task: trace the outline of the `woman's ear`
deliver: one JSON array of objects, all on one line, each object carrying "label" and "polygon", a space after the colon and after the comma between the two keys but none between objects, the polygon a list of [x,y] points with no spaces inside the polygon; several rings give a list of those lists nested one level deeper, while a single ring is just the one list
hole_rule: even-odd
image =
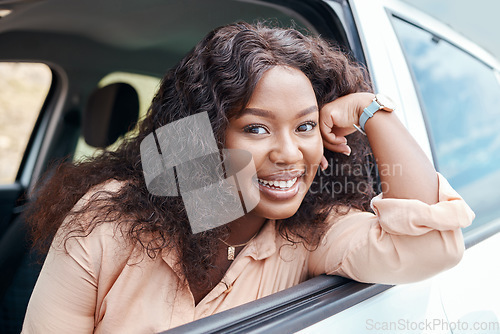
[{"label": "woman's ear", "polygon": [[328,162],[325,156],[323,155],[321,159],[320,166],[321,170],[323,171],[327,169],[328,167]]}]

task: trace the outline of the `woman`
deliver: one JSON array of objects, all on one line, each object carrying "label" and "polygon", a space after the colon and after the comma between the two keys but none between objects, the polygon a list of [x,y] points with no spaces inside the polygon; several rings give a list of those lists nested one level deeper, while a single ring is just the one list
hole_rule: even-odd
[{"label": "woman", "polygon": [[[381,110],[368,119],[363,114],[374,98],[362,68],[319,38],[307,37],[292,29],[276,29],[240,23],[219,28],[210,33],[175,67],[167,73],[137,136],[127,141],[115,152],[106,152],[89,162],[63,165],[44,187],[38,200],[31,209],[30,218],[37,244],[50,250],[29,304],[23,332],[158,332],[241,304],[287,288],[321,273],[346,276],[364,282],[397,283],[421,280],[454,265],[461,259],[464,247],[460,228],[470,224],[474,215],[461,198],[435,170],[424,154],[393,113]],[[145,184],[140,153],[141,142],[154,131],[177,120],[204,112],[208,114],[219,149],[242,149],[251,152],[257,175],[260,200],[254,209],[226,225],[193,234],[181,198],[150,195]],[[372,160],[369,146],[379,167],[383,194],[373,199]],[[233,261],[227,252],[232,246],[236,257]],[[353,125],[364,129],[366,136],[357,131]]]}]

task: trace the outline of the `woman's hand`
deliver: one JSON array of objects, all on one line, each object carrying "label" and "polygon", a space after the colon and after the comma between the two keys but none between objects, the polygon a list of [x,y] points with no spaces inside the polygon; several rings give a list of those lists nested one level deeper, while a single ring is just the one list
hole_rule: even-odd
[{"label": "woman's hand", "polygon": [[[433,166],[417,143],[398,119],[394,113],[378,112],[365,123],[365,130],[379,170],[382,190],[385,198],[396,198],[417,199],[429,204],[433,204],[437,202],[438,187],[437,176]],[[365,108],[370,105],[374,97],[373,93],[354,93],[339,98],[325,105],[320,111],[320,129],[323,139],[324,146],[329,150],[349,155],[351,151],[347,144],[345,136],[356,131],[354,124],[358,125],[360,116]],[[328,162],[324,158],[319,166],[324,169],[328,166]]]},{"label": "woman's hand", "polygon": [[363,93],[353,93],[339,98],[323,106],[320,111],[320,130],[322,135],[324,146],[331,151],[350,155],[351,150],[347,143],[345,136],[357,130],[352,124],[359,124],[359,119],[364,110],[373,100],[375,94],[362,92]]}]

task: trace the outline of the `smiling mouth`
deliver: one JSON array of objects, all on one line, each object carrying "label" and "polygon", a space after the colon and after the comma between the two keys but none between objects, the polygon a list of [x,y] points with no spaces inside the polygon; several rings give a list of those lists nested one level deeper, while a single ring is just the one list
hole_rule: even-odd
[{"label": "smiling mouth", "polygon": [[272,189],[277,189],[286,190],[292,187],[296,182],[298,178],[296,176],[295,178],[288,180],[274,180],[269,181],[258,178],[258,182],[263,186]]}]

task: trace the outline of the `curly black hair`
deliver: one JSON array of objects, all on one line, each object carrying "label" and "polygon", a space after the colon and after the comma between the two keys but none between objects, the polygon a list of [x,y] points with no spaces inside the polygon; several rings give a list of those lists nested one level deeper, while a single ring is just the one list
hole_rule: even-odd
[{"label": "curly black hair", "polygon": [[[197,234],[192,234],[185,208],[180,197],[160,197],[151,195],[147,190],[141,165],[140,144],[145,137],[159,127],[193,114],[207,111],[219,147],[224,148],[224,134],[230,119],[236,116],[247,104],[259,80],[268,69],[280,65],[299,69],[308,77],[315,92],[319,108],[341,96],[360,91],[372,91],[366,70],[338,48],[321,38],[302,34],[296,30],[240,22],[215,29],[199,42],[177,65],[167,72],[145,118],[139,125],[139,132],[132,138],[126,139],[116,151],[107,150],[87,162],[61,164],[55,173],[38,190],[39,195],[29,208],[27,218],[31,225],[34,242],[39,249],[46,252],[57,230],[66,218],[67,238],[77,235],[88,235],[97,224],[117,222],[130,242],[139,243],[150,257],[175,249],[179,255],[179,265],[190,282],[209,282],[208,269],[214,266],[213,249],[217,249],[219,239],[229,236],[229,227],[223,226]],[[325,220],[332,210],[342,215],[352,209],[369,210],[369,202],[373,195],[371,151],[365,137],[356,132],[348,136],[352,152],[349,157],[325,150],[325,155],[330,164],[329,170],[318,172],[298,211],[291,217],[277,222],[276,226],[280,234],[291,242],[301,242],[312,249],[318,244],[325,227]],[[103,199],[95,198],[80,209],[73,209],[78,200],[93,187],[111,179],[123,181],[123,186],[117,193],[110,193]]]}]

